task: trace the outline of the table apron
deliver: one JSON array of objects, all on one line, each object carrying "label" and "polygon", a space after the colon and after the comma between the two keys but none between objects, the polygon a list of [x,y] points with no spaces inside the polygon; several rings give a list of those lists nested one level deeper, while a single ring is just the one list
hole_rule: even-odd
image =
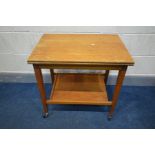
[{"label": "table apron", "polygon": [[94,70],[122,70],[126,69],[127,65],[90,65],[92,66],[88,65],[59,65],[55,64],[57,65],[53,64],[55,65],[47,64],[43,65],[45,64],[35,64],[33,65],[38,66],[43,69],[78,69],[83,70],[81,69]]}]

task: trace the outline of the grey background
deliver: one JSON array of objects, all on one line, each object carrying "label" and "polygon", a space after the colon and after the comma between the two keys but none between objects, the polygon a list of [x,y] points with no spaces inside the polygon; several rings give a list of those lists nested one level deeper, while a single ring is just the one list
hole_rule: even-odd
[{"label": "grey background", "polygon": [[[26,61],[28,56],[40,38],[44,33],[101,33],[119,34],[126,46],[129,51],[132,55],[135,61],[135,67],[129,67],[126,80],[124,84],[129,85],[155,85],[155,27],[139,26],[134,27],[128,26],[85,26],[40,26],[42,27],[36,26],[19,26],[21,27],[15,26],[1,26],[0,29],[0,82],[34,82],[33,69],[31,65],[28,65]],[[110,78],[108,82],[109,84],[113,84],[117,72],[112,71],[110,74]],[[44,70],[45,82],[49,82],[48,70]]]}]

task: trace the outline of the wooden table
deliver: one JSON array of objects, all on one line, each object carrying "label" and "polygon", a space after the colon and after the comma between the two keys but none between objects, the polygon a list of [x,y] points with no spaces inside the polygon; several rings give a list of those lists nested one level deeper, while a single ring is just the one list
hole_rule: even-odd
[{"label": "wooden table", "polygon": [[[31,54],[28,59],[28,63],[33,65],[36,78],[42,102],[43,108],[43,116],[46,117],[48,116],[48,104],[74,104],[93,105],[97,105],[101,106],[105,105],[110,107],[108,118],[111,119],[119,96],[120,91],[125,75],[128,66],[132,66],[134,62],[131,56],[128,52],[126,48],[121,40],[118,35],[100,34],[44,34],[41,38],[39,42]],[[108,98],[106,89],[106,85],[109,73],[109,70],[119,70],[116,84],[111,102]],[[105,70],[105,74],[87,74],[55,73],[53,69],[78,69],[83,70],[87,69],[92,70]],[[41,69],[50,69],[51,76],[52,82],[52,88],[50,98],[46,99],[45,87],[44,86],[42,73]]]}]

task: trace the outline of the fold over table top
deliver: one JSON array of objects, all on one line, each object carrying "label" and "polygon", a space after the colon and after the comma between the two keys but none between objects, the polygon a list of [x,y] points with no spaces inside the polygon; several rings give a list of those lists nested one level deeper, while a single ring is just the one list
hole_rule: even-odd
[{"label": "fold over table top", "polygon": [[118,35],[102,34],[44,34],[32,52],[28,59],[28,63],[33,64],[86,64],[107,65],[132,65],[135,63],[134,62],[131,56],[125,46],[121,40]]}]

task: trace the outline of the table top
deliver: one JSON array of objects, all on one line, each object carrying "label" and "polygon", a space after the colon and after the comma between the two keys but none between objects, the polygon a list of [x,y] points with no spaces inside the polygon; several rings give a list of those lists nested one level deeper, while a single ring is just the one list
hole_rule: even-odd
[{"label": "table top", "polygon": [[125,46],[121,40],[118,35],[102,34],[44,34],[32,52],[28,59],[28,63],[33,64],[90,64],[111,65],[132,65],[135,63],[134,62],[131,56]]}]

